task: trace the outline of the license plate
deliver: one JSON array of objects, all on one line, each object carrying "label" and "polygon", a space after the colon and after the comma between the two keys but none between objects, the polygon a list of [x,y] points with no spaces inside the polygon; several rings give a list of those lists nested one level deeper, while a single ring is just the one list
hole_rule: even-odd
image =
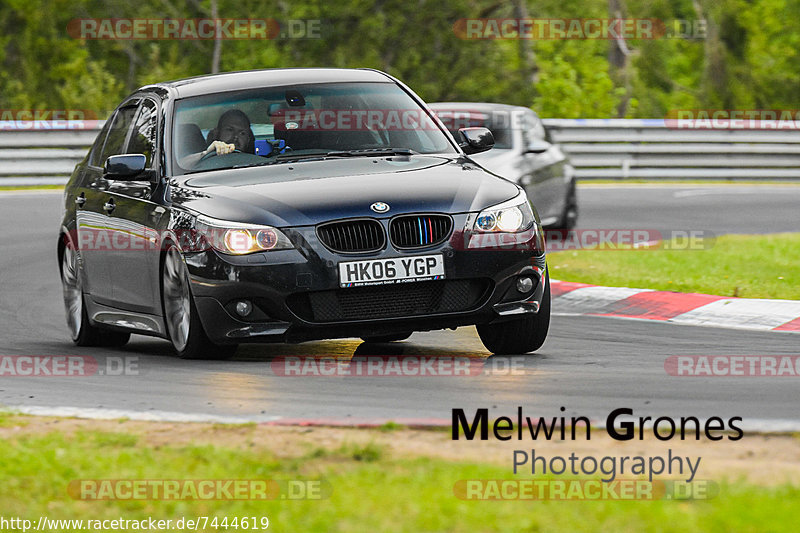
[{"label": "license plate", "polygon": [[370,285],[380,285],[431,280],[444,279],[444,263],[442,254],[435,255],[404,257],[339,263],[340,287],[350,287]]}]

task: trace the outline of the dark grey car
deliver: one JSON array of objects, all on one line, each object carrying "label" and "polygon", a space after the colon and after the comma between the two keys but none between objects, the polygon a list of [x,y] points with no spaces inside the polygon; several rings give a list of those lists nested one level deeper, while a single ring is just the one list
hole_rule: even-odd
[{"label": "dark grey car", "polygon": [[472,155],[473,159],[485,168],[522,186],[537,209],[544,225],[551,228],[572,229],[575,225],[579,214],[575,190],[574,170],[561,148],[554,143],[542,121],[535,112],[526,107],[489,103],[444,102],[429,104],[430,108],[437,114],[451,133],[458,139],[458,129],[466,127],[485,127],[491,130],[496,141],[492,150]]}]

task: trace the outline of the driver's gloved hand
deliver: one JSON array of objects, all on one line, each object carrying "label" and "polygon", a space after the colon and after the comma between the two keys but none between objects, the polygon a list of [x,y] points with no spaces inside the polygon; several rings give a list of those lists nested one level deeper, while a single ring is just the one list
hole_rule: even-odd
[{"label": "driver's gloved hand", "polygon": [[215,139],[203,153],[205,155],[214,151],[216,152],[216,155],[222,155],[226,154],[231,153],[235,150],[235,145],[226,143]]}]

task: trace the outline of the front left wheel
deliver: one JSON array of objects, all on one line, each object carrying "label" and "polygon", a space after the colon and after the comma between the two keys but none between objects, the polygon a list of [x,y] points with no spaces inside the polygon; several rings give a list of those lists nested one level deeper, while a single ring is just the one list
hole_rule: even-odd
[{"label": "front left wheel", "polygon": [[237,345],[217,345],[208,338],[203,328],[191,293],[188,274],[182,255],[179,250],[174,244],[170,244],[165,253],[162,268],[162,298],[164,315],[168,336],[177,355],[185,359],[227,359],[233,356],[237,350]]},{"label": "front left wheel", "polygon": [[576,188],[574,182],[573,182],[568,191],[565,201],[564,207],[558,221],[554,226],[554,229],[565,230],[573,230],[577,224],[578,214],[578,208]]},{"label": "front left wheel", "polygon": [[548,272],[545,277],[546,285],[538,313],[531,315],[526,315],[521,318],[499,323],[478,325],[477,330],[483,344],[491,353],[499,355],[524,354],[536,351],[542,346],[546,339],[549,328],[551,300],[549,274]]},{"label": "front left wheel", "polygon": [[411,336],[413,332],[404,332],[402,333],[379,336],[365,336],[360,338],[367,343],[385,343],[402,341],[407,339]]}]

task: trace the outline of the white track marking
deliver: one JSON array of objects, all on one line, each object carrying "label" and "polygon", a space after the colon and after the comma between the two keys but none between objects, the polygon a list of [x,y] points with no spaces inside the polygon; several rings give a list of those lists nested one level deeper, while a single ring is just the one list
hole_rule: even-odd
[{"label": "white track marking", "polygon": [[[133,411],[98,408],[29,406],[21,406],[13,407],[7,406],[2,409],[8,412],[14,412],[39,416],[71,417],[87,419],[127,419],[141,421],[166,422],[190,422],[235,424],[272,422],[282,418],[278,416],[252,416],[246,415],[237,417],[213,415],[157,411]],[[776,419],[754,419],[745,417],[738,425],[744,432],[781,433],[789,433],[800,432],[800,420]],[[377,427],[393,419],[389,418],[383,419],[377,418],[371,420],[373,426]],[[595,418],[590,421],[592,427],[601,428],[605,427],[604,421]],[[442,420],[441,427],[449,427],[450,420]],[[644,426],[652,428],[652,421]],[[700,418],[701,425],[706,421]]]},{"label": "white track marking", "polygon": [[755,193],[761,194],[765,193],[780,194],[785,194],[785,189],[756,188],[750,187],[744,188],[727,189],[723,188],[707,189],[694,189],[680,190],[673,193],[673,198],[680,198],[702,196],[722,195],[741,194],[747,194],[747,195]]},{"label": "white track marking", "polygon": [[21,405],[19,406],[4,406],[2,410],[30,415],[45,416],[68,417],[103,420],[118,419],[127,419],[139,421],[170,422],[191,422],[237,424],[270,422],[283,418],[279,416],[254,415],[238,416],[216,415],[204,413],[190,413],[159,411],[137,411],[103,408],[63,407],[35,406]]}]

